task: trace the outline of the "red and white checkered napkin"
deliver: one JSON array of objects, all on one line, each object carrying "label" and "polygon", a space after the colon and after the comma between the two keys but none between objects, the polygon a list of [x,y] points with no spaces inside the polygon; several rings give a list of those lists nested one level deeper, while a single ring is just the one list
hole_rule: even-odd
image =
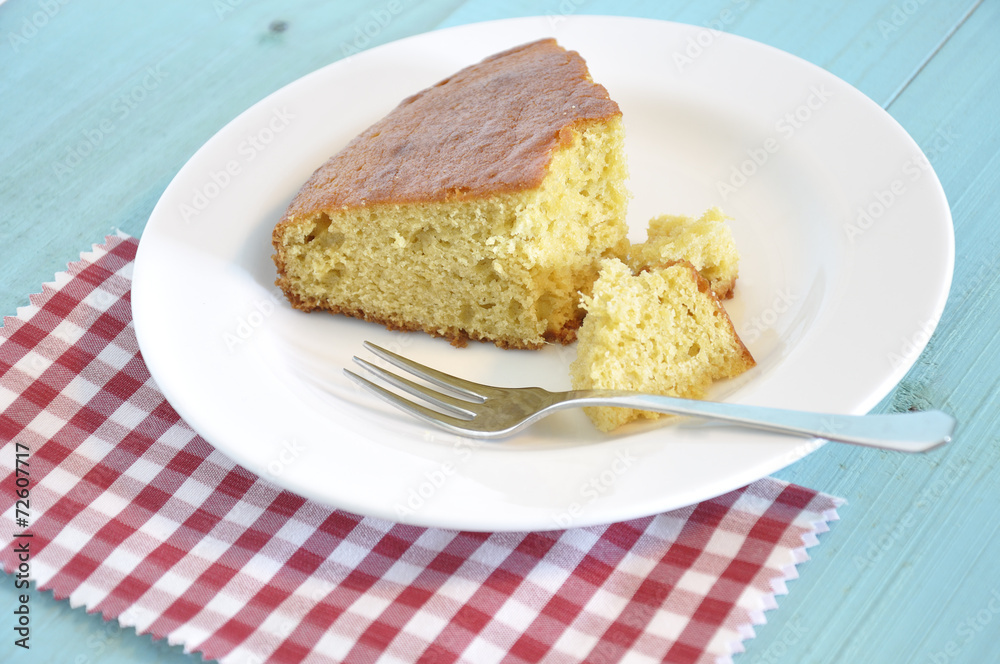
[{"label": "red and white checkered napkin", "polygon": [[[0,334],[0,499],[3,505],[0,561],[8,574],[19,569],[13,541],[30,543],[30,573],[38,587],[154,636],[224,662],[538,662],[727,662],[780,594],[842,500],[771,479],[682,510],[616,524],[556,532],[483,534],[419,528],[337,511],[282,490],[238,466],[210,446],[181,421],[156,388],[140,356],[131,323],[130,272],[138,241],[121,235],[85,254],[5,323]],[[29,523],[18,522],[15,452],[30,449]]]}]

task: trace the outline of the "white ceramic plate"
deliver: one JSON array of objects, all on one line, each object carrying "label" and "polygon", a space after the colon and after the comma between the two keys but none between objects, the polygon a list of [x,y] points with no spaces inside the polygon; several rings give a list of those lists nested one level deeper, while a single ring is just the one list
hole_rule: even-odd
[{"label": "white ceramic plate", "polygon": [[328,157],[407,96],[492,53],[547,35],[579,52],[624,111],[633,195],[628,218],[633,239],[642,240],[649,217],[663,213],[698,214],[715,204],[729,213],[742,259],[737,295],[726,307],[759,365],[743,377],[719,386],[715,396],[737,402],[843,413],[865,413],[893,388],[922,350],[946,302],[953,266],[953,231],[946,196],[919,147],[887,113],[855,89],[816,66],[759,43],[695,27],[650,20],[581,16],[508,20],[463,26],[394,42],[339,61],[290,84],[241,114],[200,149],[164,192],[142,236],[134,276],[134,319],[143,356],[165,397],[198,433],[245,467],[298,494],[353,512],[422,525],[474,530],[539,530],[617,521],[680,507],[732,490],[792,463],[821,443],[697,422],[638,426],[613,436],[598,434],[579,410],[557,414],[507,443],[479,443],[430,430],[355,388],[341,373],[367,339],[447,371],[489,383],[566,389],[573,347],[510,352],[479,343],[462,350],[419,333],[402,334],[354,319],[293,311],[273,285],[270,231],[301,184]]}]

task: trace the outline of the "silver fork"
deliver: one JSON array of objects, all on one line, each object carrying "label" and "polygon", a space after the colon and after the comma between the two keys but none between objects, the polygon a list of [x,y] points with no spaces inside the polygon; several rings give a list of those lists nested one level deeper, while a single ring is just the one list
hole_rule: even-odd
[{"label": "silver fork", "polygon": [[955,425],[954,417],[938,410],[857,416],[813,413],[728,403],[701,401],[633,392],[606,390],[574,390],[566,392],[552,392],[538,387],[504,388],[480,384],[449,375],[406,358],[366,341],[365,348],[393,365],[442,389],[436,390],[393,373],[355,356],[354,361],[383,381],[440,409],[433,409],[405,398],[347,369],[348,377],[400,409],[452,433],[479,439],[492,439],[510,436],[556,410],[586,406],[617,406],[724,421],[758,429],[907,452],[923,452],[950,441]]}]

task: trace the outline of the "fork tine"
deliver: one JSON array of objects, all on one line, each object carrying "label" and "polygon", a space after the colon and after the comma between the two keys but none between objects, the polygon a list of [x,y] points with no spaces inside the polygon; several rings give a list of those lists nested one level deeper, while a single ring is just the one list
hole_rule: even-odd
[{"label": "fork tine", "polygon": [[358,357],[353,357],[355,362],[382,380],[410,394],[423,399],[434,405],[439,407],[460,418],[468,420],[474,418],[476,414],[465,406],[473,405],[468,401],[442,393],[398,375],[368,362]]},{"label": "fork tine", "polygon": [[348,369],[344,369],[345,374],[364,388],[396,407],[420,419],[440,427],[449,428],[455,431],[463,431],[469,421],[450,416],[405,399],[376,384]]},{"label": "fork tine", "polygon": [[481,403],[485,401],[488,393],[495,392],[497,388],[452,376],[391,352],[365,340],[362,345],[376,355],[396,366],[407,371],[436,385],[453,391]]}]

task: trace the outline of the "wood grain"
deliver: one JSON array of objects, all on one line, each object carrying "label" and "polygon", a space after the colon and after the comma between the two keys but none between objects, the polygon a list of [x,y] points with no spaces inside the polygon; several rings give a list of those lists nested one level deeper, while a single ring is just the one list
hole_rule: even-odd
[{"label": "wood grain", "polygon": [[[842,517],[795,581],[737,663],[1000,662],[998,598],[1000,594],[998,483],[1000,346],[996,303],[1000,277],[1000,202],[1000,132],[996,111],[1000,97],[1000,5],[972,0],[944,3],[907,0],[813,4],[778,0],[713,0],[709,2],[630,2],[401,0],[401,10],[385,19],[386,2],[238,0],[146,4],[105,1],[63,4],[40,25],[38,1],[12,0],[0,6],[0,160],[4,172],[0,186],[0,313],[10,315],[80,252],[118,228],[137,236],[169,180],[206,139],[253,102],[312,70],[366,47],[440,27],[520,15],[617,14],[676,20],[732,32],[775,46],[822,66],[865,92],[897,119],[926,151],[948,195],[955,222],[957,259],[951,299],[924,354],[879,410],[940,407],[955,413],[961,423],[955,442],[920,458],[830,444],[778,474],[781,478],[848,498]],[[193,662],[199,657],[117,628],[36,591],[34,662]],[[0,605],[12,604],[13,583],[0,583]],[[873,284],[872,288],[905,288],[906,284]]]}]

